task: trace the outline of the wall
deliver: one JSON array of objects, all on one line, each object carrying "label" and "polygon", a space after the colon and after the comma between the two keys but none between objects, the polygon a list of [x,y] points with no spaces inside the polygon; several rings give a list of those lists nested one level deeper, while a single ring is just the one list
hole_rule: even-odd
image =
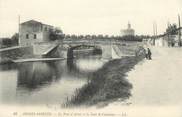
[{"label": "wall", "polygon": [[34,43],[33,46],[33,51],[34,55],[41,55],[54,45],[56,44],[46,43],[41,42],[39,43]]},{"label": "wall", "polygon": [[42,27],[42,29],[43,41],[47,42],[45,41],[50,41],[49,34],[50,36],[50,30],[54,30],[54,27],[52,26],[47,25],[43,24]]},{"label": "wall", "polygon": [[155,46],[159,46],[160,47],[164,46],[164,40],[162,36],[161,38],[159,38],[155,39]]},{"label": "wall", "polygon": [[112,54],[111,45],[103,45],[102,47],[101,45],[102,51],[102,58],[107,59],[111,59],[112,58]]},{"label": "wall", "polygon": [[134,37],[134,33],[135,33],[133,29],[128,29],[124,30],[121,30],[121,36],[133,35]]},{"label": "wall", "polygon": [[22,47],[9,50],[3,51],[0,52],[0,63],[2,63],[7,62],[11,60],[15,60],[21,58],[30,58],[34,56],[33,53],[33,47],[31,46],[27,47]]},{"label": "wall", "polygon": [[[22,24],[20,27],[20,40],[19,42],[20,46],[29,46],[36,42],[42,42],[49,41],[49,38],[50,30],[54,28],[51,26],[38,23],[35,22],[35,24],[31,24],[27,23],[28,24]],[[26,36],[28,33],[29,37],[27,40]],[[34,35],[36,35],[36,39],[34,39]]]},{"label": "wall", "polygon": [[[40,24],[34,25],[32,25],[24,24],[20,26],[20,38],[19,42],[20,46],[30,46],[33,42],[38,41],[42,41],[43,36],[42,35],[41,29],[42,31],[42,29]],[[27,40],[26,36],[28,33],[29,37]],[[34,35],[35,33],[37,37],[35,38],[37,39],[34,39]]]}]

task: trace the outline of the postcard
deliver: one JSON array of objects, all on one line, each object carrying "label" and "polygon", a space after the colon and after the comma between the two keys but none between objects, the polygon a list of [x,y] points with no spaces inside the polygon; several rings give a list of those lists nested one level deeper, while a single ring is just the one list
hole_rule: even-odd
[{"label": "postcard", "polygon": [[0,0],[0,116],[3,117],[182,117],[182,92],[181,94],[182,86],[182,25],[182,1],[180,0],[25,0]]}]

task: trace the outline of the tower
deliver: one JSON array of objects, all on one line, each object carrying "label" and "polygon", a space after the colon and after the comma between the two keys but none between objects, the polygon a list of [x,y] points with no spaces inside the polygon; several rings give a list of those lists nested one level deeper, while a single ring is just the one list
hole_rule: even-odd
[{"label": "tower", "polygon": [[128,22],[128,29],[131,29],[131,25],[129,21]]},{"label": "tower", "polygon": [[131,28],[131,26],[130,22],[128,22],[127,27],[126,29],[122,29],[121,32],[121,36],[134,36],[135,34],[135,30]]}]

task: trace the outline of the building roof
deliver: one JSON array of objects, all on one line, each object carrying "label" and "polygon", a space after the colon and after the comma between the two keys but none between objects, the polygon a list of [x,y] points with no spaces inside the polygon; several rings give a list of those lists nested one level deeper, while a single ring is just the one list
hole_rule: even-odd
[{"label": "building roof", "polygon": [[28,24],[42,24],[42,23],[34,20],[31,20],[21,23],[21,25]]},{"label": "building roof", "polygon": [[33,24],[34,25],[46,25],[52,27],[53,27],[53,26],[46,24],[42,24],[44,23],[34,20],[31,20],[21,23],[21,25]]}]

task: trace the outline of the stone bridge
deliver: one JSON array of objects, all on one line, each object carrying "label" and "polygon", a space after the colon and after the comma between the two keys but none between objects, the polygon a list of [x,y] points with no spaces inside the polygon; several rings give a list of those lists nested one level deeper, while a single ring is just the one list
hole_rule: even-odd
[{"label": "stone bridge", "polygon": [[74,40],[68,41],[70,40],[64,40],[64,41],[44,42],[39,43],[35,43],[33,46],[27,47],[20,47],[20,46],[2,49],[0,49],[0,64],[2,60],[3,61],[8,59],[7,58],[11,60],[15,60],[23,57],[25,60],[28,55],[28,58],[52,58],[67,58],[72,57],[71,52],[72,54],[73,50],[79,47],[89,47],[96,48],[102,50],[102,58],[105,59],[119,58],[123,56],[133,55],[135,54],[134,51],[135,50],[137,46],[141,45],[141,42],[118,42],[105,40],[101,41],[97,40],[80,40],[72,41]]},{"label": "stone bridge", "polygon": [[35,43],[33,47],[33,51],[35,55],[40,55],[44,57],[60,57],[67,58],[72,57],[73,50],[74,50],[79,47],[93,47],[93,48],[102,50],[102,58],[109,59],[113,58],[112,57],[112,47],[113,43],[107,42],[102,41],[102,42],[97,41],[97,42],[80,41],[64,41],[60,42],[56,41],[57,42],[48,43],[44,42],[40,43]]},{"label": "stone bridge", "polygon": [[141,42],[122,42],[110,41],[100,40],[102,41],[96,40],[81,40],[77,41],[70,40],[72,41],[66,40],[62,41],[56,41],[49,43],[38,43],[34,44],[33,50],[35,55],[39,55],[49,57],[59,57],[68,58],[73,56],[72,54],[74,49],[75,49],[82,46],[85,47],[91,47],[99,49],[102,51],[102,58],[106,59],[119,58],[123,56],[128,56],[135,55],[135,50],[140,44],[141,46]]}]

